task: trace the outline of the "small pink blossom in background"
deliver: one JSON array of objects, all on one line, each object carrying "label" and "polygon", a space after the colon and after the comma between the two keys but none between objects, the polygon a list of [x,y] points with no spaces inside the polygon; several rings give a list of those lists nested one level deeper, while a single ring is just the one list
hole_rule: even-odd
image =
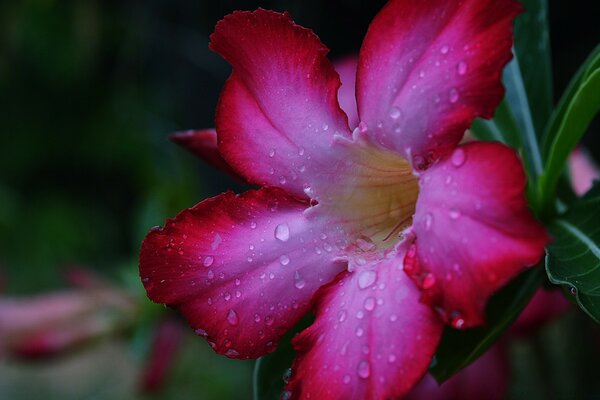
[{"label": "small pink blossom in background", "polygon": [[356,398],[383,399],[406,395],[427,371],[445,323],[462,329],[484,324],[484,308],[489,297],[516,275],[539,261],[548,237],[529,211],[524,194],[526,179],[516,152],[500,144],[476,142],[458,145],[475,116],[490,118],[504,94],[500,72],[511,57],[512,21],[521,8],[514,0],[456,2],[391,0],[374,19],[361,48],[355,82],[347,77],[353,61],[340,65],[341,78],[326,57],[327,49],[312,32],[293,23],[288,15],[264,10],[231,13],[218,23],[209,46],[233,65],[233,72],[224,87],[217,109],[216,131],[189,132],[173,139],[189,147],[200,144],[194,151],[220,167],[225,161],[234,173],[262,188],[237,195],[226,193],[204,201],[176,216],[160,229],[152,229],[142,244],[139,273],[150,298],[181,311],[197,334],[206,338],[215,351],[231,358],[255,358],[275,350],[278,340],[310,310],[316,314],[315,322],[293,340],[298,355],[284,396],[295,398],[344,399]]},{"label": "small pink blossom in background", "polygon": [[80,278],[85,277],[88,287],[37,295],[33,297],[0,297],[0,357],[5,356],[28,358],[35,358],[51,356],[70,350],[90,341],[115,332],[128,324],[135,314],[136,307],[129,295],[103,282],[87,272],[78,272]]}]

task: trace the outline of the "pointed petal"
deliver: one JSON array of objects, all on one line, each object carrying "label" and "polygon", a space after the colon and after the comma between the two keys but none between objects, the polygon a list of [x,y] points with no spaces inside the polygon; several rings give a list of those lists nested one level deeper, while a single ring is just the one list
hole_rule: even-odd
[{"label": "pointed petal", "polygon": [[[345,263],[335,261],[338,237],[334,227],[326,226],[326,221],[311,219],[304,212],[308,205],[293,198],[278,189],[262,189],[237,196],[229,192],[204,201],[167,222],[164,228],[151,231],[144,240],[140,256],[140,275],[149,296],[153,301],[166,304],[180,310],[199,335],[206,336],[216,352],[235,358],[254,358],[274,350],[278,339],[300,319],[308,309],[311,297],[320,286],[329,282],[345,267]],[[314,251],[315,243],[328,243],[328,251]]]},{"label": "pointed petal", "polygon": [[294,24],[288,15],[260,9],[253,12],[234,12],[218,23],[211,37],[210,47],[233,65],[233,72],[222,93],[217,110],[216,124],[219,135],[219,148],[223,156],[234,169],[253,183],[284,188],[299,196],[303,196],[304,185],[310,182],[310,178],[331,165],[332,155],[328,150],[334,135],[350,135],[346,116],[338,105],[337,96],[340,80],[333,67],[326,57],[327,49],[311,31]]},{"label": "pointed petal", "polygon": [[358,126],[359,121],[356,100],[356,74],[358,58],[356,55],[350,55],[334,62],[334,66],[340,77],[341,82],[341,86],[338,93],[338,100],[341,108],[347,115],[350,128],[353,129]]},{"label": "pointed petal", "polygon": [[402,270],[402,255],[389,259],[383,259],[366,264],[351,272],[343,272],[335,282],[324,288],[315,296],[318,300],[315,323],[296,337],[293,343],[299,355],[292,368],[292,376],[287,388],[294,399],[382,399],[396,398],[406,393],[426,372],[436,348],[444,326],[429,306],[419,303],[419,291]]},{"label": "pointed petal", "polygon": [[171,140],[214,167],[227,173],[238,179],[242,179],[227,163],[223,158],[220,153],[217,146],[217,134],[215,129],[205,129],[203,130],[191,130],[176,132],[170,135]]},{"label": "pointed petal", "polygon": [[382,145],[413,158],[414,165],[420,168],[453,148],[476,116],[490,118],[505,93],[501,84],[501,71],[511,57],[512,33],[512,21],[521,8],[514,0],[471,0],[461,1],[433,0],[429,1],[391,0],[372,22],[361,49],[357,78],[357,96],[360,119],[367,124],[369,135]]},{"label": "pointed petal", "polygon": [[457,148],[451,156],[436,164],[421,174],[419,198],[417,202],[413,228],[417,236],[416,249],[418,254],[405,260],[407,272],[422,286],[424,298],[428,303],[440,308],[444,317],[456,327],[469,327],[483,323],[485,305],[490,295],[496,291],[528,266],[534,265],[542,256],[548,237],[543,228],[533,217],[527,206],[525,195],[526,180],[521,163],[514,151],[499,143],[485,142],[473,142]]}]

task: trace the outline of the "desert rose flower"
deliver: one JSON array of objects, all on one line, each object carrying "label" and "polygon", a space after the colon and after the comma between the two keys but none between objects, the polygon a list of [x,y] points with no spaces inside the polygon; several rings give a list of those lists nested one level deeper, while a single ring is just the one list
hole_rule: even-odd
[{"label": "desert rose flower", "polygon": [[459,329],[483,324],[483,311],[488,297],[521,271],[539,261],[548,237],[529,212],[524,195],[526,179],[517,154],[501,144],[476,142],[458,146],[463,134],[475,117],[490,117],[503,95],[500,72],[511,56],[511,24],[520,7],[513,0],[452,2],[391,0],[372,22],[360,52],[356,81],[357,127],[352,130],[337,100],[340,78],[326,57],[327,50],[312,32],[293,23],[288,15],[269,11],[235,12],[218,23],[209,46],[233,65],[233,72],[221,94],[216,121],[218,153],[240,177],[263,188],[238,195],[226,193],[197,204],[147,235],[140,254],[140,275],[150,299],[179,309],[199,335],[206,337],[215,351],[233,358],[255,358],[274,350],[278,340],[312,308],[316,322],[293,340],[298,353],[286,394],[294,398],[344,399],[355,398],[385,399],[403,396],[424,375],[437,346],[445,322]]}]

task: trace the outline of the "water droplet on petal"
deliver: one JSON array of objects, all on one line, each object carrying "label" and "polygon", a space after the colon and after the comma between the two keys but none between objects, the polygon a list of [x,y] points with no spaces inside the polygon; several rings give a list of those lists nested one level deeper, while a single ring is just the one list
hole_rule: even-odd
[{"label": "water droplet on petal", "polygon": [[274,234],[276,239],[281,240],[279,241],[285,242],[289,239],[290,235],[290,233],[289,226],[285,223],[283,223],[276,226]]},{"label": "water droplet on petal", "polygon": [[256,222],[251,222],[250,224],[250,228],[253,229],[255,229],[257,226]]},{"label": "water droplet on petal", "polygon": [[422,284],[423,285],[421,285],[423,289],[428,289],[434,286],[436,280],[434,275],[430,273],[427,273],[423,279]]},{"label": "water droplet on petal", "polygon": [[365,361],[361,361],[358,366],[357,373],[360,378],[366,379],[369,377],[370,373],[370,367],[369,362]]},{"label": "water droplet on petal", "polygon": [[455,103],[458,101],[459,97],[458,91],[454,88],[451,88],[449,92],[449,100],[451,103]]},{"label": "water droplet on petal", "polygon": [[356,318],[359,319],[363,319],[364,317],[364,312],[360,310],[356,313]]},{"label": "water droplet on petal", "polygon": [[214,257],[210,256],[208,256],[204,258],[203,264],[205,267],[209,267],[213,264],[214,260]]},{"label": "water droplet on petal", "polygon": [[366,133],[368,129],[368,128],[367,124],[363,121],[360,121],[359,125],[358,123],[358,128],[360,133]]},{"label": "water droplet on petal", "polygon": [[235,357],[239,356],[239,354],[236,350],[232,349],[228,349],[225,354],[226,356],[231,357]]},{"label": "water droplet on petal", "polygon": [[208,335],[206,331],[202,329],[199,328],[194,331],[196,335],[204,337],[207,337]]},{"label": "water droplet on petal", "polygon": [[329,128],[328,124],[326,123],[325,122],[322,126],[323,131],[327,131]]},{"label": "water droplet on petal", "polygon": [[359,275],[358,280],[358,284],[359,288],[364,289],[368,287],[374,283],[377,277],[376,272],[374,271],[369,270],[367,271],[362,271]]},{"label": "water droplet on petal", "polygon": [[287,384],[289,381],[292,375],[292,370],[293,369],[289,368],[285,370],[282,376],[282,378],[285,384]]},{"label": "water droplet on petal", "polygon": [[396,314],[392,314],[389,318],[390,322],[394,322],[397,321],[398,318]]},{"label": "water droplet on petal", "polygon": [[362,337],[364,333],[364,330],[362,328],[358,327],[355,332],[356,336],[358,337]]},{"label": "water droplet on petal", "polygon": [[345,375],[343,378],[343,383],[345,384],[349,384],[351,380],[351,379],[350,375]]},{"label": "water droplet on petal", "polygon": [[388,357],[388,362],[390,363],[394,363],[396,360],[396,356],[392,354],[391,353]]},{"label": "water droplet on petal", "polygon": [[447,54],[449,51],[449,46],[447,45],[443,45],[445,46],[442,46],[440,50],[441,54]]},{"label": "water droplet on petal", "polygon": [[282,255],[280,258],[280,264],[284,266],[288,265],[290,262],[290,258],[286,255]]},{"label": "water droplet on petal", "polygon": [[231,299],[231,294],[229,292],[225,292],[224,294],[224,298],[227,302],[228,301]]},{"label": "water droplet on petal", "polygon": [[300,271],[296,271],[294,276],[295,286],[296,288],[301,289],[305,286],[306,283],[299,272]]},{"label": "water droplet on petal", "polygon": [[231,308],[228,312],[227,316],[227,320],[230,325],[235,326],[239,323],[239,321],[237,313],[232,309]]},{"label": "water droplet on petal", "polygon": [[339,312],[338,317],[339,322],[341,322],[345,321],[347,315],[346,311],[343,310]]},{"label": "water droplet on petal", "polygon": [[451,219],[457,219],[461,216],[460,211],[459,211],[455,208],[451,208],[449,212],[449,215]]},{"label": "water droplet on petal", "polygon": [[207,273],[208,280],[209,279],[213,279],[214,277],[214,272],[211,270],[210,269]]},{"label": "water droplet on petal", "polygon": [[461,61],[461,62],[458,63],[457,70],[459,75],[464,75],[467,71],[467,65],[466,63]]},{"label": "water droplet on petal", "polygon": [[451,157],[451,161],[453,165],[457,168],[461,166],[465,163],[466,157],[465,151],[461,148],[457,148],[453,153]]},{"label": "water droplet on petal", "polygon": [[275,149],[271,148],[269,151],[268,155],[270,156],[268,157],[272,157],[270,158],[274,157],[275,153]]},{"label": "water droplet on petal", "polygon": [[304,155],[305,151],[304,147],[299,147],[298,149],[298,153],[300,156]]},{"label": "water droplet on petal", "polygon": [[402,114],[400,109],[396,107],[392,107],[389,114],[392,119],[396,120],[400,118]]},{"label": "water droplet on petal", "polygon": [[422,217],[423,224],[426,230],[430,230],[433,223],[433,216],[431,213],[427,213]]},{"label": "water droplet on petal", "polygon": [[372,311],[375,307],[375,300],[373,297],[369,297],[365,299],[364,304],[364,308],[368,311]]}]

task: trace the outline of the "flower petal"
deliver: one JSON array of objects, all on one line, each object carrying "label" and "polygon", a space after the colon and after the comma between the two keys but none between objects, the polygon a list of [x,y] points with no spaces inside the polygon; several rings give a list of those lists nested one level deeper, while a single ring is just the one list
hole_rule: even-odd
[{"label": "flower petal", "polygon": [[311,31],[294,24],[288,15],[260,9],[253,12],[234,12],[218,23],[211,37],[210,47],[233,65],[233,72],[222,93],[217,109],[216,125],[219,137],[219,148],[223,156],[234,169],[253,183],[281,187],[297,195],[303,196],[304,185],[310,182],[311,175],[315,175],[332,164],[333,156],[328,150],[334,134],[350,137],[346,114],[339,107],[337,96],[340,80],[332,65],[326,58],[327,49]]},{"label": "flower petal", "polygon": [[413,228],[416,235],[416,253],[409,251],[406,262],[406,271],[421,285],[424,298],[428,303],[441,308],[442,315],[456,327],[469,327],[483,323],[485,304],[490,295],[527,267],[535,264],[541,257],[548,238],[543,228],[533,217],[527,206],[524,193],[526,180],[521,163],[514,151],[499,143],[485,142],[473,142],[459,147],[448,157],[422,173],[420,177],[420,191],[415,214]]},{"label": "flower petal", "polygon": [[[140,274],[148,295],[153,301],[167,304],[181,311],[198,334],[206,336],[216,352],[235,358],[254,358],[274,350],[278,339],[300,319],[308,309],[311,297],[320,286],[329,282],[347,265],[335,260],[337,248],[335,227],[326,226],[326,221],[313,219],[304,212],[309,205],[293,198],[278,189],[261,189],[238,196],[226,193],[204,201],[167,222],[164,228],[151,231],[144,240],[140,256]],[[316,244],[327,243],[329,251],[314,251]]]},{"label": "flower petal", "polygon": [[419,302],[419,291],[402,270],[402,255],[389,259],[383,259],[358,267],[352,272],[344,272],[334,282],[316,294],[318,301],[315,323],[296,337],[293,343],[299,354],[292,368],[292,375],[288,388],[293,399],[383,399],[396,398],[408,392],[426,372],[441,336],[443,325],[431,308]]},{"label": "flower petal", "polygon": [[356,84],[357,56],[351,55],[352,56],[347,56],[334,62],[334,66],[339,75],[341,82],[341,86],[338,93],[338,100],[341,108],[348,115],[348,122],[351,129],[357,127],[359,122],[356,100]]},{"label": "flower petal", "polygon": [[170,139],[204,161],[216,168],[231,175],[236,178],[241,179],[237,173],[233,171],[221,155],[217,146],[217,134],[215,129],[205,129],[203,130],[191,130],[176,132],[170,135]]},{"label": "flower petal", "polygon": [[472,0],[460,1],[435,0],[427,1],[393,0],[388,3],[372,22],[361,49],[357,77],[357,96],[360,119],[368,126],[368,134],[385,147],[399,151],[413,161],[416,167],[420,168],[452,149],[458,142],[475,117],[491,118],[504,93],[501,83],[501,71],[511,57],[512,21],[521,8],[515,0]]}]

